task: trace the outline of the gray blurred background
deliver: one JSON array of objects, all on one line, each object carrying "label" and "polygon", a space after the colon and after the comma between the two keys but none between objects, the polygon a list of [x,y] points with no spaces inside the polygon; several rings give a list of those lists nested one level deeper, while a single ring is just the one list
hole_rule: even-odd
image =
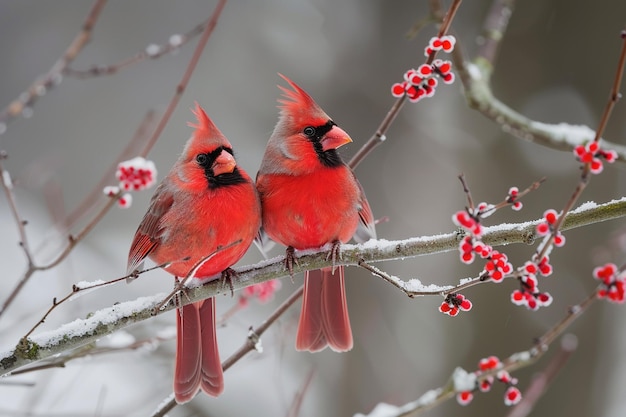
[{"label": "gray blurred background", "polygon": [[[600,262],[624,263],[624,221],[615,221],[567,232],[568,245],[552,254],[555,274],[540,284],[556,298],[551,307],[533,313],[509,303],[509,294],[518,284],[485,285],[466,291],[475,309],[454,319],[438,313],[439,298],[409,299],[376,277],[352,267],[346,273],[355,347],[350,353],[296,353],[293,348],[299,306],[294,308],[263,337],[264,354],[251,353],[226,373],[226,392],[216,399],[203,396],[171,412],[170,416],[285,416],[311,369],[315,375],[304,397],[300,416],[347,416],[369,411],[380,401],[401,405],[444,383],[457,365],[473,371],[479,359],[493,354],[502,357],[526,348],[595,287],[590,272]],[[403,36],[414,23],[428,14],[427,1],[233,0],[228,3],[177,110],[149,157],[158,165],[160,177],[168,171],[189,135],[190,108],[197,99],[233,144],[240,164],[254,176],[277,117],[278,71],[304,87],[355,141],[341,150],[347,159],[371,136],[393,102],[389,86],[400,80],[404,71],[423,62],[423,47],[436,30],[429,26],[411,42]],[[507,209],[489,218],[489,224],[536,219],[549,207],[560,209],[575,187],[579,169],[570,153],[553,151],[512,137],[466,106],[459,83],[440,87],[434,98],[404,108],[387,135],[389,140],[356,169],[376,216],[391,219],[378,227],[379,238],[396,239],[451,232],[451,214],[466,204],[457,176],[464,172],[477,201],[499,202],[512,184],[521,188],[546,175],[549,181],[526,198],[520,214]],[[64,242],[51,231],[52,222],[43,194],[56,195],[56,209],[71,210],[94,185],[133,135],[148,110],[164,111],[192,55],[195,40],[173,55],[135,65],[114,75],[84,80],[68,78],[36,103],[32,117],[14,121],[0,138],[0,148],[9,153],[5,166],[19,183],[16,192],[32,243],[43,260]],[[595,127],[607,98],[620,46],[619,33],[626,20],[626,3],[614,1],[577,2],[543,0],[519,2],[504,40],[492,82],[494,93],[511,107],[542,122],[567,122]],[[12,378],[35,386],[0,385],[0,415],[15,416],[147,416],[171,390],[174,342],[168,341],[153,349],[70,362],[66,368]],[[623,395],[626,340],[624,307],[598,303],[569,330],[579,337],[579,349],[534,410],[534,416],[623,416],[626,402]],[[124,273],[129,244],[153,190],[136,194],[130,210],[113,209],[69,259],[53,270],[36,275],[0,322],[0,350],[10,349],[47,309],[52,298],[65,295],[76,281],[115,278]],[[6,106],[52,65],[74,37],[91,6],[91,1],[0,1],[0,107]],[[112,1],[106,6],[94,30],[93,39],[72,66],[77,69],[114,63],[197,25],[211,14],[215,1]],[[42,329],[49,329],[115,303],[171,289],[171,277],[157,270],[130,285],[123,284],[84,296],[54,312]],[[402,279],[419,278],[425,283],[452,284],[480,272],[480,265],[461,266],[456,252],[377,265]],[[0,200],[0,298],[4,299],[26,267],[4,195]],[[225,358],[244,341],[249,325],[258,325],[301,281],[301,275],[292,284],[287,278],[272,304],[254,304],[219,330],[220,352]],[[472,57],[490,1],[465,1],[452,25],[465,55]],[[506,415],[502,386],[496,385],[490,394],[478,394],[471,406],[461,407],[453,400],[427,413],[433,416]],[[624,168],[610,165],[600,177],[594,177],[582,199],[603,202],[625,195]],[[175,320],[172,312],[126,330],[139,339],[170,331]],[[626,116],[622,102],[616,108],[605,137],[624,144]],[[522,391],[549,361],[552,351],[540,363],[515,373]],[[528,258],[534,248],[517,245],[505,249],[516,265]],[[257,263],[261,256],[253,248],[241,264]],[[218,309],[223,313],[237,299],[219,298]]]}]

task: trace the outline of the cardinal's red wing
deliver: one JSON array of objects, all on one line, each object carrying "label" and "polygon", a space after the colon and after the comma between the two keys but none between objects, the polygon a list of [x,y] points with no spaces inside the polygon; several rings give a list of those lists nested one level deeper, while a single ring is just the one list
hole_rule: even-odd
[{"label": "cardinal's red wing", "polygon": [[150,205],[135,234],[129,253],[127,267],[127,273],[133,272],[156,247],[160,244],[163,231],[161,227],[160,221],[165,214],[169,211],[174,201],[173,194],[167,190],[165,183],[161,183],[157,189],[151,200]]}]

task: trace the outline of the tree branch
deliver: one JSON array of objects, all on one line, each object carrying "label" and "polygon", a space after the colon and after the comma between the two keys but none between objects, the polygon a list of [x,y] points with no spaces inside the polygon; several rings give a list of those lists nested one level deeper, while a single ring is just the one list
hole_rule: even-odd
[{"label": "tree branch", "polygon": [[[220,0],[208,20],[198,44],[181,80],[176,87],[173,97],[150,138],[143,147],[139,155],[145,157],[157,141],[176,107],[195,69],[201,55],[215,27],[227,0]],[[41,266],[30,264],[28,268],[0,309],[0,316],[4,313],[26,283],[36,271],[49,269],[55,267],[67,257],[78,243],[93,229],[115,203],[119,195],[112,198],[101,208],[78,234],[68,236],[68,244],[52,262]],[[89,32],[95,21],[93,10],[84,26],[85,32],[89,27]],[[99,1],[94,7],[95,11],[99,4],[104,6],[104,1]],[[77,47],[70,46],[73,52]],[[65,62],[63,68],[65,68],[69,62]],[[0,122],[3,120],[0,114]]]},{"label": "tree branch", "polygon": [[[596,131],[585,125],[574,125],[566,123],[550,124],[533,120],[514,110],[496,98],[491,90],[490,81],[493,70],[493,64],[499,44],[506,31],[508,23],[508,17],[512,10],[514,2],[510,0],[500,0],[495,2],[491,12],[488,16],[484,29],[486,39],[476,58],[471,62],[467,62],[461,54],[461,48],[455,48],[452,52],[452,57],[458,74],[464,88],[464,93],[469,107],[478,111],[501,127],[504,132],[524,140],[550,148],[563,151],[571,151],[577,146],[593,140],[596,136]],[[626,162],[626,146],[604,140],[600,140],[601,148],[615,150],[618,155],[617,161]],[[499,12],[499,16],[492,15]]]},{"label": "tree branch", "polygon": [[[370,138],[357,152],[347,164],[351,169],[355,169],[358,164],[363,160],[378,146],[386,140],[386,133],[389,128],[399,113],[406,101],[406,94],[397,99],[375,132]],[[454,0],[443,19],[437,36],[440,37],[446,35],[461,3],[461,0]],[[436,55],[436,50],[427,57],[426,63],[431,65]]]},{"label": "tree branch", "polygon": [[[547,351],[549,347],[576,319],[582,315],[597,298],[597,291],[593,291],[579,304],[571,307],[565,317],[551,328],[527,350],[514,353],[502,361],[498,367],[482,372],[476,376],[476,383],[495,376],[500,371],[510,372],[531,365],[541,358]],[[456,393],[466,390],[466,387],[457,387],[455,381],[462,375],[466,381],[468,372],[460,368],[456,368],[446,384],[441,387],[428,391],[416,400],[398,407],[384,403],[378,404],[369,416],[383,415],[381,409],[385,409],[385,417],[402,417],[415,416],[444,402],[454,397]],[[354,417],[369,417],[359,413]]]},{"label": "tree branch", "polygon": [[[159,294],[118,304],[98,311],[86,319],[79,319],[53,330],[36,334],[9,352],[0,353],[0,372],[4,374],[25,365],[81,346],[127,326],[150,318],[155,315],[154,309],[162,303],[166,294]],[[399,259],[456,250],[461,235],[456,232],[446,234],[413,238],[397,241],[377,240],[358,245],[343,245],[341,249],[341,258],[335,261],[336,265],[357,266],[360,261],[373,262]],[[626,198],[602,204],[587,203],[568,214],[563,225],[563,231],[626,216]],[[282,256],[250,266],[235,268],[238,274],[232,281],[233,290],[239,290],[248,286],[270,280],[290,276],[284,265],[284,257]],[[532,244],[535,238],[535,227],[542,219],[523,223],[499,225],[485,228],[482,241],[493,246],[521,243]],[[319,250],[296,252],[298,262],[293,268],[294,273],[331,266],[331,261],[327,259],[327,246]],[[183,297],[182,304],[187,304],[222,294],[230,294],[230,287],[225,288],[220,280],[212,280],[198,287],[192,288],[186,291],[187,296]],[[174,300],[169,300],[157,314],[163,313],[175,308]]]}]

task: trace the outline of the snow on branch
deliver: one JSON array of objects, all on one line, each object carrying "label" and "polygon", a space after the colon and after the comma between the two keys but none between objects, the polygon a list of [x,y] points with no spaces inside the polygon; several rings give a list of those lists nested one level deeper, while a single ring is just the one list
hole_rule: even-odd
[{"label": "snow on branch", "polygon": [[[556,150],[571,151],[577,146],[593,140],[596,133],[593,129],[585,125],[574,125],[565,123],[551,124],[535,121],[517,112],[494,97],[488,82],[489,77],[485,73],[486,69],[478,63],[464,63],[463,67],[459,69],[460,78],[464,81],[465,92],[469,105],[500,125],[503,131],[522,139],[542,145]],[[617,151],[619,162],[626,162],[626,146],[616,143],[602,140],[602,146]]]},{"label": "snow on branch", "polygon": [[[175,302],[171,300],[156,313],[155,308],[161,304],[166,294],[158,294],[121,303],[95,312],[86,319],[78,319],[52,330],[35,334],[26,340],[21,340],[13,350],[0,353],[0,374],[5,375],[20,367],[85,345],[113,332],[175,308]],[[341,259],[336,260],[336,265],[357,266],[360,261],[373,262],[391,260],[456,250],[463,234],[458,232],[393,241],[385,240],[374,240],[358,245],[342,245],[341,250]],[[626,198],[601,204],[589,202],[568,213],[561,230],[567,230],[626,216]],[[240,290],[249,286],[290,275],[284,265],[284,255],[254,265],[235,268],[238,273],[232,280],[232,290]],[[535,228],[543,219],[533,221],[485,227],[483,241],[493,246],[521,243],[532,244],[535,239]],[[188,290],[180,302],[187,304],[221,294],[229,294],[231,289],[218,279]],[[327,247],[320,250],[296,252],[298,263],[293,266],[293,273],[330,266],[332,262],[327,259]]]}]

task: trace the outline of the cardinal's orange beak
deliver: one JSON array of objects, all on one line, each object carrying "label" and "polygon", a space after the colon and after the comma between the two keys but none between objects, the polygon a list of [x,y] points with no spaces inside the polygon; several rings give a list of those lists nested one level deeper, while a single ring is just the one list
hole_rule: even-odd
[{"label": "cardinal's orange beak", "polygon": [[335,125],[324,136],[321,140],[322,149],[325,151],[332,149],[336,149],[348,143],[352,142],[352,140],[348,134],[342,129]]},{"label": "cardinal's orange beak", "polygon": [[226,173],[232,173],[236,166],[236,162],[234,158],[230,153],[225,150],[222,150],[219,156],[215,160],[212,166],[213,174],[216,176]]}]

